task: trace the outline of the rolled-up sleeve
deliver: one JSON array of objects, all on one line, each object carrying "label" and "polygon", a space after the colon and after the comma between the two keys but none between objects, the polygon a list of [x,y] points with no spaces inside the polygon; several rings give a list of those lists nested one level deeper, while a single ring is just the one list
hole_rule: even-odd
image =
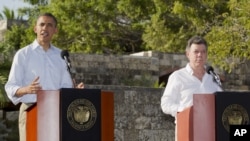
[{"label": "rolled-up sleeve", "polygon": [[21,77],[18,76],[24,75],[23,69],[24,65],[22,64],[21,63],[23,59],[22,55],[18,54],[20,53],[18,51],[14,57],[11,68],[9,75],[9,77],[7,83],[5,85],[5,90],[9,99],[11,100],[13,104],[18,104],[22,98],[15,96],[16,92],[21,86]]}]

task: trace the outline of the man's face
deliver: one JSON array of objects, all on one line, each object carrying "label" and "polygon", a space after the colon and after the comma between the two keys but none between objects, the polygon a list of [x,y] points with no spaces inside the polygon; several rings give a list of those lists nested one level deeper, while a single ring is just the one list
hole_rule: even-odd
[{"label": "man's face", "polygon": [[194,66],[202,66],[202,68],[205,64],[207,60],[207,53],[206,46],[203,44],[192,44],[189,51],[186,52],[186,55],[189,60],[190,63]]},{"label": "man's face", "polygon": [[41,42],[46,43],[50,43],[50,40],[51,42],[53,36],[57,31],[56,24],[54,20],[53,19],[53,18],[46,16],[41,16],[37,21],[37,22],[34,28],[34,32],[36,33],[38,42],[41,43]]}]

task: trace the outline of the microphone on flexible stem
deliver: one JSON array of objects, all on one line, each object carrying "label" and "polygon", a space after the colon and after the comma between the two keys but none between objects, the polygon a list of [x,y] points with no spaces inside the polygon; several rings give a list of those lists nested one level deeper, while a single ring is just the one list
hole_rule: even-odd
[{"label": "microphone on flexible stem", "polygon": [[222,85],[220,79],[220,78],[214,71],[213,67],[211,66],[207,66],[206,69],[207,73],[212,75],[217,84],[221,87]]},{"label": "microphone on flexible stem", "polygon": [[71,69],[70,71],[71,67],[71,66],[69,58],[69,54],[67,50],[62,50],[61,52],[61,56],[64,61],[65,59],[65,62],[67,66],[68,71],[71,73]]},{"label": "microphone on flexible stem", "polygon": [[70,74],[71,78],[73,82],[74,88],[76,85],[76,84],[75,80],[71,71],[71,65],[69,57],[69,54],[67,50],[62,50],[61,52],[61,56],[64,61],[65,59],[66,66],[67,64],[67,69]]}]

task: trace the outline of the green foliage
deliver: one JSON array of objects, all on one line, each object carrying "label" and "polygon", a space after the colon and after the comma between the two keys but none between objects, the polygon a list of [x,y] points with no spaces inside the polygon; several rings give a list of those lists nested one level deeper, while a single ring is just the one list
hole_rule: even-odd
[{"label": "green foliage", "polygon": [[12,10],[6,7],[2,7],[4,8],[3,11],[0,11],[1,12],[3,13],[0,13],[0,20],[3,19],[13,20],[15,19],[18,20],[16,19],[21,20],[23,17],[22,16],[18,14],[17,16],[15,12],[13,11],[15,10]]},{"label": "green foliage", "polygon": [[[224,70],[230,71],[239,64],[243,63],[249,59],[249,30],[250,26],[249,9],[250,2],[246,0],[239,1],[233,0],[198,0],[200,1],[192,0],[152,0],[95,0],[45,0],[41,1],[33,0],[24,0],[34,5],[33,9],[22,10],[21,12],[26,14],[30,17],[29,22],[30,27],[27,29],[20,27],[20,29],[13,28],[11,32],[13,36],[11,36],[7,47],[10,49],[16,49],[25,46],[34,40],[33,25],[35,19],[40,12],[51,12],[58,18],[59,24],[59,32],[54,39],[53,44],[63,49],[67,49],[72,52],[97,53],[103,53],[122,54],[141,51],[150,50],[173,53],[183,53],[185,50],[186,43],[189,38],[194,35],[200,35],[205,37],[209,43],[209,61],[214,63],[214,65],[219,66]],[[20,39],[14,39],[15,36]],[[14,32],[19,33],[23,34],[15,34]]]},{"label": "green foliage", "polygon": [[214,54],[209,56],[210,61],[211,60],[220,60],[218,61],[213,61],[215,65],[220,66],[221,68],[230,72],[233,68],[237,67],[239,64],[243,64],[248,60],[250,59],[250,40],[249,35],[250,27],[249,12],[247,12],[249,8],[250,2],[250,1],[235,1],[233,0],[229,2],[230,13],[225,13],[222,15],[224,19],[221,23],[214,26],[213,27],[211,31],[206,36],[209,41],[212,41],[210,45],[209,52],[209,54]]},{"label": "green foliage", "polygon": [[23,37],[25,37],[25,29],[26,29],[24,25],[13,25],[9,31],[5,33],[4,41],[0,43],[0,48],[3,52],[2,53],[9,55],[9,53],[12,53],[19,49],[22,45]]},{"label": "green foliage", "polygon": [[6,81],[6,77],[4,77],[1,73],[0,75],[0,108],[4,107],[6,102],[7,102],[7,99],[4,88],[4,85]]},{"label": "green foliage", "polygon": [[0,108],[4,107],[7,102],[9,102],[9,98],[8,100],[4,87],[4,86],[7,80],[8,73],[10,68],[10,62],[6,61],[5,63],[1,63],[0,66],[1,69],[0,74]]},{"label": "green foliage", "polygon": [[47,5],[48,4],[50,0],[23,0],[23,1],[28,3],[32,5]]},{"label": "green foliage", "polygon": [[[150,11],[149,8],[152,4],[148,5],[144,4],[139,8],[134,9],[137,10],[138,14],[134,14],[136,11],[132,11],[127,9],[123,9],[122,5],[126,5],[130,6],[134,3],[134,7],[138,7],[140,4],[139,2],[129,1],[120,1],[110,0],[98,1],[68,0],[60,1],[54,0],[47,6],[42,6],[38,7],[36,11],[47,12],[52,12],[57,18],[58,16],[59,26],[58,24],[59,31],[53,42],[56,46],[60,47],[63,49],[67,49],[73,52],[100,53],[114,53],[135,52],[143,50],[142,45],[142,41],[141,37],[143,32],[143,22],[142,18],[149,20],[149,16],[144,12]],[[34,21],[35,16],[30,19]]]},{"label": "green foliage", "polygon": [[153,86],[155,88],[165,88],[165,84],[166,86],[165,82],[163,82],[159,84],[159,81],[156,81]]},{"label": "green foliage", "polygon": [[163,52],[183,52],[185,47],[186,37],[190,35],[187,31],[187,29],[188,25],[187,25],[186,21],[179,16],[172,12],[174,3],[174,0],[170,1],[168,1],[156,0],[154,4],[155,4],[156,13],[152,14],[150,23],[146,25],[145,30],[143,35],[143,39],[145,43],[147,51],[148,50],[155,50]]},{"label": "green foliage", "polygon": [[165,1],[159,0],[155,1],[157,12],[153,15],[151,20],[151,24],[146,28],[144,36],[143,36],[146,43],[147,49],[163,51],[164,52],[172,52],[176,53],[177,52],[183,53],[185,49],[186,43],[189,38],[194,35],[198,35],[205,36],[210,30],[210,29],[222,12],[227,11],[225,3],[217,1],[176,1],[174,0],[165,2]]}]

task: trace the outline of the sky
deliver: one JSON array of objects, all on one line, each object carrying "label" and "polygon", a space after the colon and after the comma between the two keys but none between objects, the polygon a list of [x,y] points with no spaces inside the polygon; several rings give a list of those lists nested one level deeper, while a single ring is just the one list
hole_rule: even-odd
[{"label": "sky", "polygon": [[29,4],[23,2],[23,0],[0,0],[0,12],[1,14],[4,8],[5,7],[10,8],[8,9],[13,10],[17,13],[17,10],[18,8],[30,6]]}]

